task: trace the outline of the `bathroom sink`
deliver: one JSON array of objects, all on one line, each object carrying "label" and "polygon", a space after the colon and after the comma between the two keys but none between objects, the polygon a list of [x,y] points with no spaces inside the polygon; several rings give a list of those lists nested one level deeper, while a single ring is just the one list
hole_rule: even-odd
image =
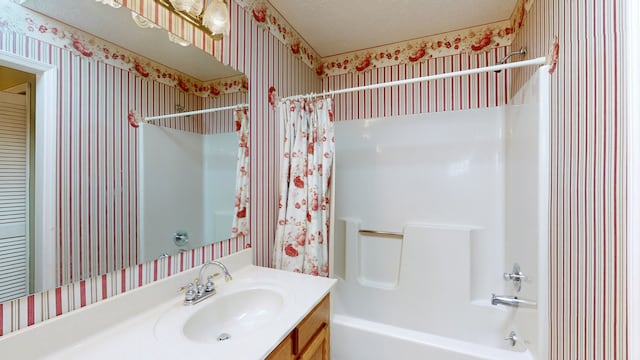
[{"label": "bathroom sink", "polygon": [[231,337],[239,335],[262,325],[274,319],[283,307],[283,297],[275,291],[267,289],[250,289],[215,298],[211,302],[205,303],[188,319],[183,328],[183,333],[188,339],[199,342],[209,343],[227,340]]},{"label": "bathroom sink", "polygon": [[285,299],[281,292],[270,288],[244,288],[239,290],[222,294],[217,294],[206,300],[195,305],[183,306],[171,310],[160,319],[155,327],[155,334],[158,339],[174,339],[182,337],[194,342],[205,344],[221,343],[234,338],[241,337],[248,332],[255,330],[275,319],[284,309]]}]

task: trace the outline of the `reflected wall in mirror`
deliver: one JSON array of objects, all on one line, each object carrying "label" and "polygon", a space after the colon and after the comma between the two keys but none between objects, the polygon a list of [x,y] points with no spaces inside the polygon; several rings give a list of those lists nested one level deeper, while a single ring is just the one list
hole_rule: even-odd
[{"label": "reflected wall in mirror", "polygon": [[[142,228],[141,195],[145,190],[140,184],[143,153],[140,140],[142,130],[129,125],[128,114],[133,109],[147,116],[246,103],[248,83],[244,75],[219,63],[211,56],[192,46],[182,46],[170,41],[166,30],[140,27],[134,24],[130,10],[123,7],[116,9],[93,0],[69,1],[26,0],[21,6],[6,1],[0,4],[0,33],[3,49],[54,66],[58,85],[56,102],[55,149],[51,159],[55,166],[55,205],[44,210],[53,214],[55,226],[42,236],[27,235],[18,245],[7,243],[16,236],[8,232],[0,240],[0,258],[4,267],[12,261],[19,264],[11,270],[1,268],[0,273],[8,276],[0,277],[0,302],[131,266],[179,249],[173,243],[174,230],[188,230],[192,244],[204,244],[228,238],[228,231],[218,237],[175,225],[169,233],[146,236]],[[156,130],[204,137],[235,133],[233,111],[169,119],[157,123]],[[42,208],[33,186],[28,186],[28,178],[37,179],[42,173],[37,160],[28,161],[26,174],[20,180],[34,209]],[[38,218],[28,215],[28,201],[22,200],[23,228],[37,227]],[[144,251],[147,242],[166,242],[174,247]],[[238,143],[226,138],[225,154],[238,153]],[[42,142],[36,138],[24,150],[37,154]],[[2,60],[0,65],[20,70],[20,64]],[[10,262],[3,250],[9,247],[17,254]],[[35,134],[41,123],[37,117],[30,132]],[[171,210],[184,211],[185,207],[164,205]],[[0,228],[7,223],[17,223],[0,217]],[[0,203],[4,208],[11,200],[1,199]],[[22,290],[13,291],[15,284],[21,284]],[[165,188],[165,196],[175,189]],[[36,103],[51,99],[35,98]],[[227,175],[227,182],[236,181]],[[155,227],[149,218],[148,227]],[[38,251],[43,248],[53,249],[49,251]],[[234,183],[226,187],[233,190]],[[16,33],[27,36],[10,36]]]}]

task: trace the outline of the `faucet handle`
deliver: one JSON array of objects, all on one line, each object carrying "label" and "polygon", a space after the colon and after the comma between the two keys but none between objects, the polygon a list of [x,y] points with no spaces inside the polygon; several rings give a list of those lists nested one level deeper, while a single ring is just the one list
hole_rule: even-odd
[{"label": "faucet handle", "polygon": [[196,292],[198,296],[200,296],[204,293],[205,289],[205,285],[200,283],[196,285]]},{"label": "faucet handle", "polygon": [[515,331],[511,331],[509,335],[503,339],[506,341],[510,341],[512,347],[516,346],[516,344],[519,339]]},{"label": "faucet handle", "polygon": [[213,291],[215,287],[215,283],[213,281],[213,275],[209,275],[207,279],[207,281],[205,285],[205,291],[208,292]]},{"label": "faucet handle", "polygon": [[185,301],[191,301],[195,299],[197,294],[196,295],[196,291],[194,289],[194,285],[193,283],[189,283],[187,286],[182,288],[182,289],[186,288],[185,297]]}]

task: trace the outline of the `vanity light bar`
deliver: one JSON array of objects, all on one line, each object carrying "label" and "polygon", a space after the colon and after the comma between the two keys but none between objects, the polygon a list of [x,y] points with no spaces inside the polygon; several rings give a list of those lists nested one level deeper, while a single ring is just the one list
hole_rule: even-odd
[{"label": "vanity light bar", "polygon": [[207,27],[202,24],[202,15],[195,16],[187,12],[183,12],[178,10],[167,0],[155,0],[157,3],[171,12],[179,16],[194,26],[198,28],[203,31],[210,36],[215,40],[221,40],[224,36],[221,34],[213,34],[211,30]]}]

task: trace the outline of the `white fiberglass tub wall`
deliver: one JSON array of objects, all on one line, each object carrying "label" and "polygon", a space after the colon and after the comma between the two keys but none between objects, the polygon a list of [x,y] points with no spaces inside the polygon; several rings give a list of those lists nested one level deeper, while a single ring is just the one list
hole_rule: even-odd
[{"label": "white fiberglass tub wall", "polygon": [[[335,292],[332,331],[332,357],[336,360],[368,358],[383,359],[419,359],[428,358],[465,360],[480,359],[532,359],[537,351],[530,351],[538,344],[521,342],[514,347],[502,339],[514,329],[529,337],[526,326],[537,329],[536,318],[533,325],[517,324],[519,318],[525,323],[532,318],[508,307],[490,305],[491,294],[510,294],[502,275],[514,260],[506,260],[505,222],[507,159],[505,129],[518,130],[505,125],[506,108],[487,109],[336,123],[336,178],[335,275],[340,279]],[[357,233],[364,229],[404,233],[402,239],[369,236]],[[540,302],[534,294],[525,293]]]},{"label": "white fiberglass tub wall", "polygon": [[189,249],[193,244],[202,243],[204,231],[201,219],[204,203],[199,190],[203,188],[203,179],[202,155],[203,141],[202,135],[151,125],[144,124],[138,129],[139,137],[139,170],[140,232],[140,262],[156,259],[165,253],[169,254],[176,253],[180,248],[173,243],[173,234],[179,231],[187,231],[189,238]]},{"label": "white fiberglass tub wall", "polygon": [[522,271],[527,277],[522,283],[521,291],[517,291],[511,286],[507,286],[507,293],[523,299],[531,299],[538,304],[533,308],[512,309],[513,322],[512,327],[522,341],[527,343],[536,359],[546,359],[548,352],[548,265],[549,173],[549,82],[548,65],[540,68],[518,93],[511,100],[507,108],[506,165],[506,253],[505,269],[510,270],[514,263],[518,263]]},{"label": "white fiberglass tub wall", "polygon": [[[235,190],[235,175],[237,159],[237,133],[225,133],[204,135],[145,124],[139,128],[140,224],[140,261],[149,261],[160,256],[164,253],[172,254],[182,249],[189,249],[199,247],[217,240],[223,240],[231,237]],[[185,246],[176,246],[173,241],[173,234],[179,231],[188,231],[189,241]]]}]

